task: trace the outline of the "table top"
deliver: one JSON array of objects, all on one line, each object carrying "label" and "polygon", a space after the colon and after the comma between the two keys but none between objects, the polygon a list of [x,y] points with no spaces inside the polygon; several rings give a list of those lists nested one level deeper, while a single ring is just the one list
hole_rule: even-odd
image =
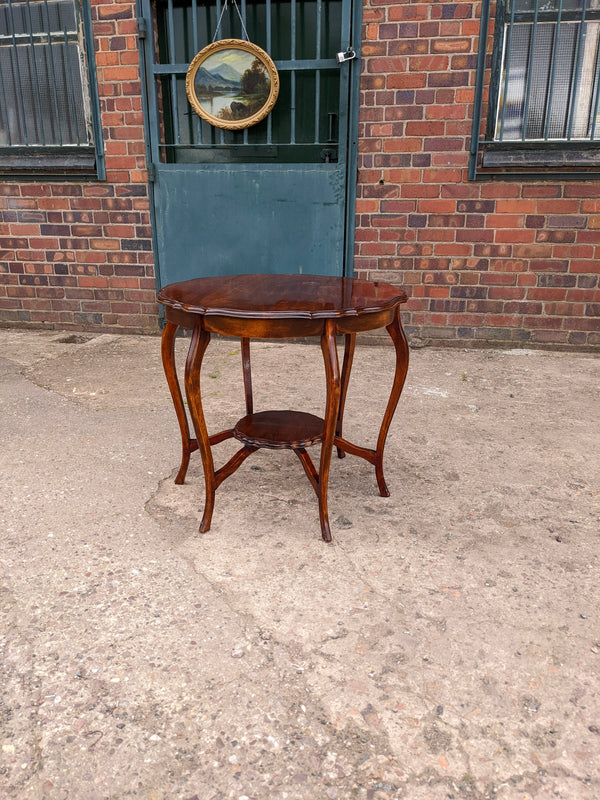
[{"label": "table top", "polygon": [[158,293],[158,302],[173,309],[204,316],[223,316],[244,319],[325,319],[358,316],[394,308],[408,299],[404,290],[390,284],[342,277],[295,274],[246,274],[233,276],[218,276],[194,279],[165,286]]}]

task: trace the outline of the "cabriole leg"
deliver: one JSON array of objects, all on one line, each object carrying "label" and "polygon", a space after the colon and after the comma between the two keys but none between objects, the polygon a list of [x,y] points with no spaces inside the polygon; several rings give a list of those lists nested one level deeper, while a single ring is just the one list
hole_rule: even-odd
[{"label": "cabriole leg", "polygon": [[399,307],[397,309],[393,320],[386,328],[395,346],[396,358],[395,374],[390,395],[379,434],[375,454],[374,462],[378,486],[381,496],[388,497],[389,493],[383,474],[383,452],[388,431],[403,388],[408,368],[409,358],[409,350],[407,340],[401,324]]},{"label": "cabriole leg", "polygon": [[175,484],[183,484],[189,463],[190,455],[196,444],[190,437],[189,426],[175,364],[175,342],[178,325],[167,320],[161,339],[161,352],[163,367],[175,409],[180,429],[182,444],[182,456],[180,468],[175,479]]},{"label": "cabriole leg", "polygon": [[326,404],[323,435],[321,449],[319,475],[319,512],[323,540],[327,542],[332,541],[328,517],[327,499],[328,477],[340,400],[340,376],[335,334],[335,320],[326,320],[321,338],[321,347],[324,359],[326,378]]},{"label": "cabriole leg", "polygon": [[[343,415],[354,354],[356,334],[346,334],[345,339],[344,354],[342,370],[340,401],[335,433],[337,437],[342,437],[343,421]],[[337,454],[340,459],[345,457],[346,453],[339,447],[337,447]]]},{"label": "cabriole leg", "polygon": [[253,414],[253,403],[252,384],[251,371],[250,348],[250,342],[248,338],[243,337],[241,340],[241,345],[242,361],[246,408],[246,414]]},{"label": "cabriole leg", "polygon": [[205,484],[205,505],[203,517],[199,529],[201,533],[209,530],[213,513],[216,484],[213,458],[201,401],[200,372],[203,357],[210,340],[210,334],[202,326],[202,321],[198,320],[194,327],[185,367],[185,388],[189,408],[203,465]]}]

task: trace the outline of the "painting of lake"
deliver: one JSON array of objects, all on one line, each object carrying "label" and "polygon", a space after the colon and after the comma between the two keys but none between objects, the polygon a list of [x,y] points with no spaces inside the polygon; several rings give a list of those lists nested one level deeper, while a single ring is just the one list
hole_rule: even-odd
[{"label": "painting of lake", "polygon": [[251,53],[244,50],[231,48],[217,51],[206,58],[199,66],[194,77],[194,87],[197,99],[208,114],[223,120],[244,120],[256,114],[267,101],[271,87],[271,80],[268,72],[261,60]]}]

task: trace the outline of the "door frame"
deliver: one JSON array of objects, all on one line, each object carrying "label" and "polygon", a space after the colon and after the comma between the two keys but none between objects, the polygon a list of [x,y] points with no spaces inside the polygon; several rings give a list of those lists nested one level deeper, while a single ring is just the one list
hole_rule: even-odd
[{"label": "door frame", "polygon": [[[363,4],[361,0],[350,0],[350,29],[349,42],[340,41],[340,53],[352,48],[357,55],[341,67],[349,70],[347,86],[348,120],[347,124],[346,159],[343,259],[343,277],[353,277],[356,218],[356,206],[360,97]],[[146,164],[148,175],[148,191],[154,261],[155,283],[158,291],[163,285],[157,238],[153,152],[153,129],[151,118],[157,114],[154,80],[149,68],[154,59],[154,24],[144,16],[144,0],[135,0],[138,35],[138,52],[140,60],[140,69]],[[159,313],[161,328],[164,324],[164,310],[160,306]],[[146,0],[151,7],[154,0]]]}]

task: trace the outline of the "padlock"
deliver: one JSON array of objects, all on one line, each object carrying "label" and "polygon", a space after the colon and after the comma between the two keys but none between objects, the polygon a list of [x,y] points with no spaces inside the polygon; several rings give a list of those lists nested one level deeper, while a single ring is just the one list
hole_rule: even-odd
[{"label": "padlock", "polygon": [[356,52],[352,47],[348,47],[345,52],[338,52],[336,55],[336,61],[340,64],[353,59],[356,58]]}]

